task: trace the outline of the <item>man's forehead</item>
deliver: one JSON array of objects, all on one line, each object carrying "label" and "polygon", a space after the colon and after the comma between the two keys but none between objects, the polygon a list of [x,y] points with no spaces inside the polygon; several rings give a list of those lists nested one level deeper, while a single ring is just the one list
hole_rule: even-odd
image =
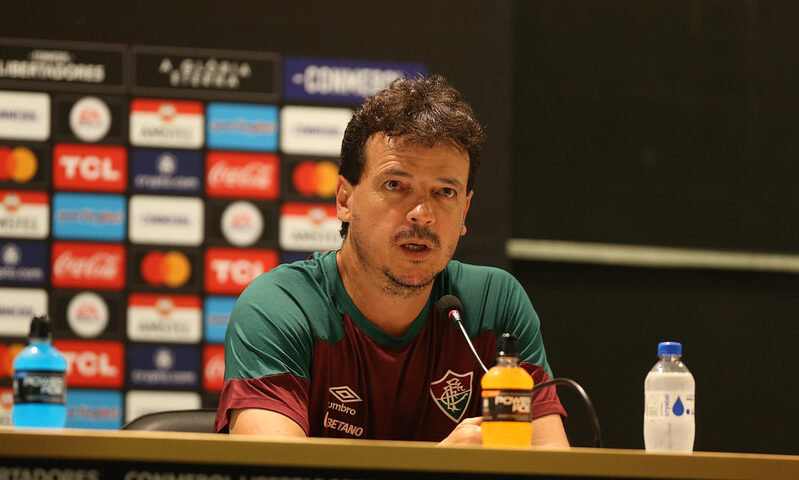
[{"label": "man's forehead", "polygon": [[457,158],[465,158],[468,162],[468,153],[462,148],[451,141],[443,139],[431,144],[422,143],[414,140],[406,136],[391,136],[387,135],[383,132],[379,132],[374,134],[367,140],[364,151],[367,167],[371,157],[384,157],[390,155],[414,157],[415,156],[425,156],[435,149],[440,152],[444,152],[449,156]]}]

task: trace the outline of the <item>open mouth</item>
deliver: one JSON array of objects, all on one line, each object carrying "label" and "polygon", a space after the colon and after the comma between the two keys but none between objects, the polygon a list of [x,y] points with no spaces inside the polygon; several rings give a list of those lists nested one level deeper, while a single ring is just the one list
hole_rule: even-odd
[{"label": "open mouth", "polygon": [[421,244],[412,243],[409,243],[401,245],[401,247],[412,252],[421,252],[426,250],[430,248],[427,245]]}]

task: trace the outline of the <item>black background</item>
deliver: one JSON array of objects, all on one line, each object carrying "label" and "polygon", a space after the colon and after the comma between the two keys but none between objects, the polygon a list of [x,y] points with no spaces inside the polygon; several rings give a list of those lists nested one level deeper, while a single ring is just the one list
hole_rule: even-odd
[{"label": "black background", "polygon": [[[792,345],[799,306],[799,276],[781,274],[607,267],[507,260],[503,246],[509,237],[593,241],[787,252],[799,251],[796,175],[799,38],[797,5],[789,1],[585,0],[354,1],[344,4],[326,1],[242,1],[226,4],[147,1],[108,5],[102,2],[5,2],[3,36],[275,52],[280,54],[425,63],[429,71],[446,75],[472,103],[489,136],[465,237],[457,254],[462,260],[511,268],[527,290],[542,319],[544,337],[554,373],[575,378],[587,388],[601,418],[607,447],[642,448],[643,377],[654,362],[658,340],[684,341],[686,362],[697,379],[697,450],[797,453],[794,368],[799,359]],[[589,445],[590,435],[578,404],[563,392],[571,416],[567,428],[574,444]]]}]

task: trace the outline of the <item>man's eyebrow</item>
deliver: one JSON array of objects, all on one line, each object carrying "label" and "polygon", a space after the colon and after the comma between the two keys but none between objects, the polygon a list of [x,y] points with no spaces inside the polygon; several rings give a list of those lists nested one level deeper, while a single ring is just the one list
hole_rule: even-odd
[{"label": "man's eyebrow", "polygon": [[463,189],[463,184],[458,180],[454,178],[448,177],[439,177],[437,180],[443,183],[446,183],[456,187],[460,189]]},{"label": "man's eyebrow", "polygon": [[380,173],[381,176],[399,176],[407,178],[412,178],[412,175],[408,172],[407,171],[395,168],[390,168]]},{"label": "man's eyebrow", "polygon": [[[380,173],[380,176],[396,176],[406,178],[411,178],[414,176],[412,174],[404,170],[396,168],[390,168]],[[455,178],[451,177],[438,177],[437,181],[451,185],[460,189],[464,188],[462,183]]]}]

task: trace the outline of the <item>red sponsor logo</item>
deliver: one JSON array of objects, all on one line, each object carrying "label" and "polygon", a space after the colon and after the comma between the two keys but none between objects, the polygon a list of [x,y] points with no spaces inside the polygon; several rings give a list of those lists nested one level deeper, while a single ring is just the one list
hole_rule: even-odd
[{"label": "red sponsor logo", "polygon": [[208,196],[234,198],[251,198],[269,200],[277,199],[279,192],[279,161],[277,156],[273,154],[243,153],[232,152],[208,152],[206,166],[206,188]]},{"label": "red sponsor logo", "polygon": [[53,182],[56,189],[118,192],[124,192],[127,185],[127,150],[121,146],[84,145],[76,144],[58,144],[54,147],[53,160],[54,177]]},{"label": "red sponsor logo", "polygon": [[125,263],[125,247],[121,244],[58,242],[54,242],[52,246],[52,283],[54,287],[69,288],[90,288],[116,290],[124,289],[126,268]]},{"label": "red sponsor logo", "polygon": [[225,369],[224,349],[224,345],[205,345],[203,352],[203,373],[202,380],[204,390],[212,392],[221,392],[223,386]]},{"label": "red sponsor logo", "polygon": [[205,290],[209,293],[239,295],[251,281],[261,274],[272,269],[279,264],[278,252],[271,250],[220,248],[207,248],[205,256]]},{"label": "red sponsor logo", "polygon": [[122,388],[124,381],[124,350],[121,342],[109,341],[94,341],[58,340],[52,344],[63,354],[67,361],[67,384],[71,387],[95,387]]}]

